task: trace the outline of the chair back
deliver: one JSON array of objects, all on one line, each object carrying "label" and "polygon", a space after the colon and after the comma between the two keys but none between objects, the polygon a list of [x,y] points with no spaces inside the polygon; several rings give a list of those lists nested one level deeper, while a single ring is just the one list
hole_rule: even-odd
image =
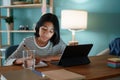
[{"label": "chair back", "polygon": [[6,49],[5,54],[5,59],[6,59],[16,50],[19,45],[14,45],[10,46]]},{"label": "chair back", "polygon": [[109,43],[110,54],[113,55],[120,56],[120,38],[114,38],[116,39],[112,40],[110,44]]}]

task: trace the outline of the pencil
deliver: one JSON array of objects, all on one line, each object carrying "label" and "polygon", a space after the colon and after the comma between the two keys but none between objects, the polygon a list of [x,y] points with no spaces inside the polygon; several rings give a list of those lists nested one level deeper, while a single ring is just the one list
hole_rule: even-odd
[{"label": "pencil", "polygon": [[[26,52],[30,50],[25,44],[23,46],[26,51]],[[31,56],[30,54],[31,59],[33,57],[33,53],[30,52]]]},{"label": "pencil", "polygon": [[25,50],[31,50],[24,44],[23,46]]}]

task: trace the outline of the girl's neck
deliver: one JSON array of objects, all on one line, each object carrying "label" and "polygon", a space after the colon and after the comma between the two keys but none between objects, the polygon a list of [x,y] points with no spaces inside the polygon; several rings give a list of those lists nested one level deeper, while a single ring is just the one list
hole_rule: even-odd
[{"label": "girl's neck", "polygon": [[39,38],[37,36],[36,41],[36,43],[41,47],[43,47],[47,45],[48,43],[49,42],[44,42]]}]

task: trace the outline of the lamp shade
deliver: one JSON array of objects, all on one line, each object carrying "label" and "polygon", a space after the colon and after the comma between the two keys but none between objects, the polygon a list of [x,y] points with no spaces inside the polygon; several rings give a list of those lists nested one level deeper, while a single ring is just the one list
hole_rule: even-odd
[{"label": "lamp shade", "polygon": [[87,28],[87,11],[75,10],[62,10],[61,15],[61,28],[64,29],[78,30],[82,30]]}]

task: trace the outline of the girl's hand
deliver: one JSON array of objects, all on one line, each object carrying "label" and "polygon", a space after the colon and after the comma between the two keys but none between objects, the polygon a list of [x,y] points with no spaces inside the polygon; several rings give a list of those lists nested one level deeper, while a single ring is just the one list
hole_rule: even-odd
[{"label": "girl's hand", "polygon": [[23,63],[23,58],[18,58],[20,59],[16,59],[13,63],[13,64],[18,65],[22,65]]},{"label": "girl's hand", "polygon": [[42,57],[41,60],[44,61],[48,62],[51,61],[56,61],[60,59],[60,56],[45,56],[47,57]]},{"label": "girl's hand", "polygon": [[35,64],[38,64],[40,61],[41,60],[40,57],[36,56],[38,57],[35,57]]}]

